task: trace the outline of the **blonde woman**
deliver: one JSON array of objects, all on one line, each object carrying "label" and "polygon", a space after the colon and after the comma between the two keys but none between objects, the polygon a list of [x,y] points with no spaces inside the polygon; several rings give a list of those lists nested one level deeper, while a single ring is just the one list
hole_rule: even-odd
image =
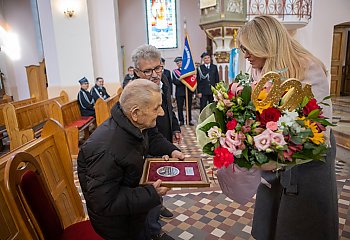
[{"label": "blonde woman", "polygon": [[[329,134],[331,147],[327,154],[325,162],[316,161],[296,166],[289,170],[280,170],[278,175],[274,166],[268,165],[262,167],[263,171],[262,176],[266,180],[265,184],[260,184],[257,193],[253,222],[252,235],[259,240],[303,240],[338,239],[338,221],[337,194],[334,165],[335,161],[335,145],[334,136]],[[252,69],[252,78],[257,82],[265,72],[280,70],[283,77],[290,78],[297,78],[303,83],[311,83],[313,93],[318,101],[329,95],[329,84],[327,80],[325,68],[322,62],[314,56],[290,36],[282,24],[274,18],[269,16],[258,16],[244,25],[238,33],[238,40],[242,52],[251,65]],[[323,106],[325,116],[331,119],[332,110],[330,106]]]}]

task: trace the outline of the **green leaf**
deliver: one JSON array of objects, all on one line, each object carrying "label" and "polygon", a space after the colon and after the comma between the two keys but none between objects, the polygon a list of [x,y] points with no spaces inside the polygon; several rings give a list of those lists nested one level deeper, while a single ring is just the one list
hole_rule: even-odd
[{"label": "green leaf", "polygon": [[242,154],[246,160],[249,160],[248,155],[248,148],[245,148],[242,152]]},{"label": "green leaf", "polygon": [[294,144],[302,144],[302,140],[301,137],[297,136],[293,136],[292,135],[291,140]]},{"label": "green leaf", "polygon": [[249,86],[245,86],[242,91],[241,96],[242,99],[246,106],[247,105],[248,105],[251,99],[252,88]]},{"label": "green leaf", "polygon": [[206,144],[203,148],[203,152],[205,153],[213,156],[214,154],[214,148],[215,148],[213,143],[210,142]]},{"label": "green leaf", "polygon": [[240,167],[250,169],[253,165],[252,163],[242,158],[235,158],[234,163]]},{"label": "green leaf", "polygon": [[315,109],[313,110],[308,114],[307,118],[309,119],[313,119],[318,117],[320,113],[321,110],[319,109]]},{"label": "green leaf", "polygon": [[306,96],[304,96],[303,101],[302,99],[301,106],[302,108],[306,106],[309,101],[309,98]]},{"label": "green leaf", "polygon": [[331,96],[328,96],[324,98],[323,98],[322,102],[323,101],[327,100],[331,98]]},{"label": "green leaf", "polygon": [[216,108],[214,111],[214,113],[215,119],[217,124],[219,124],[219,126],[224,133],[226,130],[226,126],[224,122],[224,119],[225,113],[221,111]]},{"label": "green leaf", "polygon": [[268,162],[268,159],[266,155],[262,153],[258,152],[256,155],[256,160],[257,158],[258,163],[262,164]]},{"label": "green leaf", "polygon": [[216,126],[220,127],[218,123],[216,122],[210,122],[205,125],[199,128],[200,130],[207,134],[208,130],[215,126]]},{"label": "green leaf", "polygon": [[335,124],[333,124],[328,121],[328,120],[321,118],[316,118],[312,120],[316,121],[314,122],[318,122],[322,124],[322,125],[329,126],[338,126]]},{"label": "green leaf", "polygon": [[295,120],[301,127],[305,127],[305,124],[303,120]]}]

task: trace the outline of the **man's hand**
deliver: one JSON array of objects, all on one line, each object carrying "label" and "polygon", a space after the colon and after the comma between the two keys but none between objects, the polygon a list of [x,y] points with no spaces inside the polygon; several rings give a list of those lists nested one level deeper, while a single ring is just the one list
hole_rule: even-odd
[{"label": "man's hand", "polygon": [[161,187],[161,184],[162,182],[159,178],[157,181],[153,183],[153,186],[157,192],[159,196],[163,196],[166,195],[166,194],[170,189],[166,187]]},{"label": "man's hand", "polygon": [[171,154],[171,156],[172,158],[176,158],[180,160],[184,160],[185,159],[185,155],[181,152],[177,150],[174,150]]},{"label": "man's hand", "polygon": [[173,135],[173,143],[175,143],[180,144],[182,141],[182,134],[179,132],[175,132]]},{"label": "man's hand", "polygon": [[199,99],[200,98],[202,97],[202,93],[198,93],[197,95]]}]

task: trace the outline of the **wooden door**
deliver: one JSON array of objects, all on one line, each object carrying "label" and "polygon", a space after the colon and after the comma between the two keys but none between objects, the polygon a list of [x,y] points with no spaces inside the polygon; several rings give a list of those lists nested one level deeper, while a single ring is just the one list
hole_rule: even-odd
[{"label": "wooden door", "polygon": [[350,95],[350,28],[348,28],[348,34],[346,47],[346,51],[345,64],[343,68],[343,78],[341,89],[341,95],[348,96]]},{"label": "wooden door", "polygon": [[331,85],[330,92],[332,96],[340,96],[341,88],[342,72],[342,68],[345,56],[345,48],[346,28],[342,27],[335,26],[333,34],[332,58],[331,65]]}]

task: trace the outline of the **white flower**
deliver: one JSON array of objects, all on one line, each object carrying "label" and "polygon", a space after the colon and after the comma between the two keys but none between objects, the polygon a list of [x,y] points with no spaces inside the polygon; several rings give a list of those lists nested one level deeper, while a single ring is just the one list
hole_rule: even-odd
[{"label": "white flower", "polygon": [[222,131],[219,127],[215,126],[211,128],[210,128],[207,133],[208,133],[208,136],[212,143],[215,144],[221,136],[222,132]]},{"label": "white flower", "polygon": [[290,112],[287,110],[285,111],[284,111],[282,116],[279,119],[277,123],[279,128],[282,129],[286,126],[290,127],[297,122],[294,121],[298,118],[298,113],[295,111]]}]

